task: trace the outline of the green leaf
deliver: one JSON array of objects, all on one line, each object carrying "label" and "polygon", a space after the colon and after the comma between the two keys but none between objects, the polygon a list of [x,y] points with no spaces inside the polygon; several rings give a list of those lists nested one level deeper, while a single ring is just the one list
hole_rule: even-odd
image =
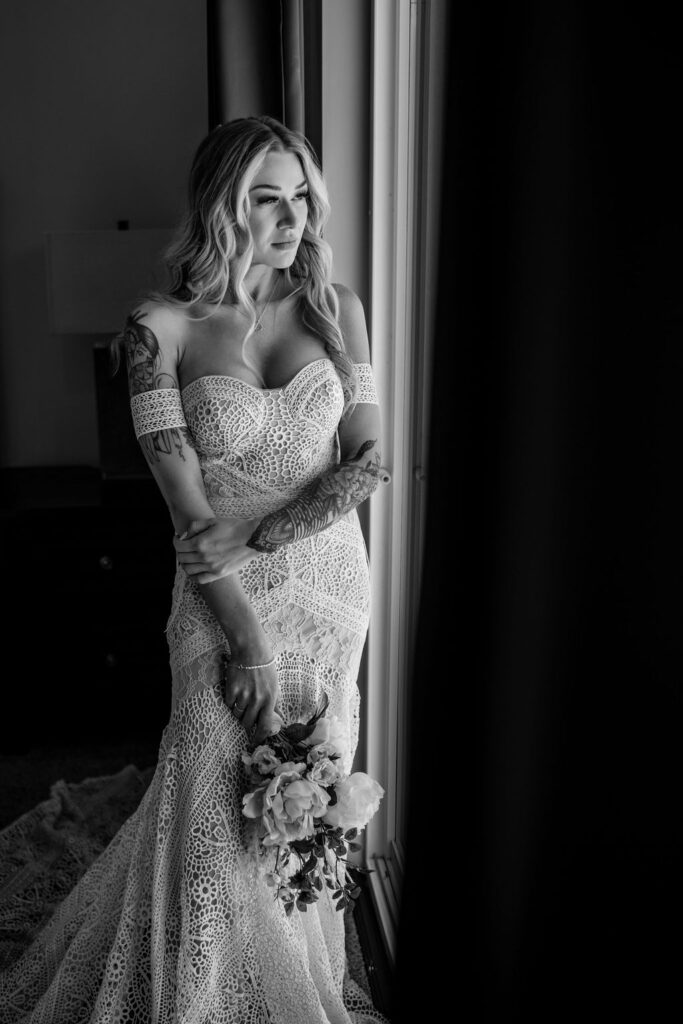
[{"label": "green leaf", "polygon": [[347,830],[344,837],[348,840],[352,840],[356,838],[358,834],[357,828],[352,828]]}]

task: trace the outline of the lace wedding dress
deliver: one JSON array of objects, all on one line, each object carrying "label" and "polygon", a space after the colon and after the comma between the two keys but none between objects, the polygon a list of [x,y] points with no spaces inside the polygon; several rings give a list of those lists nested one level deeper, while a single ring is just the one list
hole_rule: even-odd
[{"label": "lace wedding dress", "polygon": [[[308,911],[287,916],[265,883],[263,863],[245,845],[241,800],[244,784],[240,755],[246,748],[245,732],[223,703],[220,687],[220,657],[226,641],[193,582],[178,569],[167,628],[173,688],[170,719],[162,735],[158,763],[140,803],[63,900],[23,954],[5,970],[0,983],[0,1023],[7,1024],[351,1024],[383,1021],[364,991],[348,977],[343,919],[325,893]],[[341,387],[332,362],[324,357],[304,367],[285,388],[260,390],[229,376],[201,376],[182,390],[156,390],[132,399],[137,433],[187,422],[199,454],[208,497],[216,515],[252,517],[279,509],[338,459],[336,432],[344,402]],[[355,510],[319,534],[253,560],[240,575],[276,655],[283,713],[290,720],[308,717],[324,690],[346,731],[350,761],[357,742],[359,701],[356,679],[367,627],[369,606],[367,556]],[[6,890],[5,921],[30,916],[32,896],[16,879]],[[376,402],[369,365],[359,365],[359,401]],[[15,841],[10,825],[5,841]]]}]

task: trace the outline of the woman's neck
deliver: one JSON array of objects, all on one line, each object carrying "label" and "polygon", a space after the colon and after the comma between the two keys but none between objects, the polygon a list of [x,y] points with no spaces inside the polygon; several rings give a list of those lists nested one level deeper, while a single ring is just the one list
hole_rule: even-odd
[{"label": "woman's neck", "polygon": [[277,297],[280,290],[278,279],[283,275],[276,269],[267,266],[260,265],[250,268],[245,276],[244,285],[251,296],[253,302],[256,306]]}]

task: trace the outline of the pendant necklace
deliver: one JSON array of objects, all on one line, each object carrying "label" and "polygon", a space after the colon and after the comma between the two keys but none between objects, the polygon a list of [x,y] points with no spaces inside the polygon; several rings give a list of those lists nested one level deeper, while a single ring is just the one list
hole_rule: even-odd
[{"label": "pendant necklace", "polygon": [[262,308],[262,309],[254,325],[253,332],[255,333],[263,329],[262,319],[266,309],[271,300],[278,282],[278,278],[276,277],[268,297]]}]

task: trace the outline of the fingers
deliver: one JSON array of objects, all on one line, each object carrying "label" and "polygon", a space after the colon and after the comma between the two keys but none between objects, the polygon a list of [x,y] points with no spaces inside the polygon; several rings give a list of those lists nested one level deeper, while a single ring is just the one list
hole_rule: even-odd
[{"label": "fingers", "polygon": [[214,573],[207,571],[198,571],[196,574],[188,571],[187,574],[193,576],[196,582],[201,584],[214,582],[230,574],[227,570],[220,573]]},{"label": "fingers", "polygon": [[230,671],[229,663],[226,658],[222,670],[222,676],[224,687],[224,697],[226,705],[232,710],[235,704],[245,709],[249,702],[249,690],[244,684],[244,678],[236,673]]},{"label": "fingers", "polygon": [[195,539],[216,524],[217,520],[214,518],[202,520],[198,519],[192,520],[185,531],[179,535],[176,534],[173,539],[174,546],[178,552],[191,552],[197,550],[197,545]]},{"label": "fingers", "polygon": [[246,673],[231,670],[229,660],[224,657],[222,664],[222,676],[224,683],[225,702],[234,716],[249,730],[253,725],[254,712],[258,714],[258,708],[255,707],[259,697],[255,692]]},{"label": "fingers", "polygon": [[226,705],[249,734],[254,730],[253,742],[261,742],[266,736],[279,730],[283,723],[281,716],[275,712],[274,707],[278,691],[276,672],[272,668],[262,671],[243,671],[231,667],[229,659],[225,655],[222,660],[221,671]]},{"label": "fingers", "polygon": [[217,520],[214,516],[213,518],[192,520],[185,532],[179,539],[182,540],[189,540],[203,532],[210,527],[216,524]]},{"label": "fingers", "polygon": [[250,701],[244,713],[241,717],[241,722],[247,733],[250,733],[254,726],[257,718],[261,710],[260,702],[254,701]]},{"label": "fingers", "polygon": [[280,731],[284,724],[283,718],[274,711],[265,708],[261,710],[256,723],[256,727],[253,738],[253,743],[257,745],[263,742],[269,736],[275,734]]}]

